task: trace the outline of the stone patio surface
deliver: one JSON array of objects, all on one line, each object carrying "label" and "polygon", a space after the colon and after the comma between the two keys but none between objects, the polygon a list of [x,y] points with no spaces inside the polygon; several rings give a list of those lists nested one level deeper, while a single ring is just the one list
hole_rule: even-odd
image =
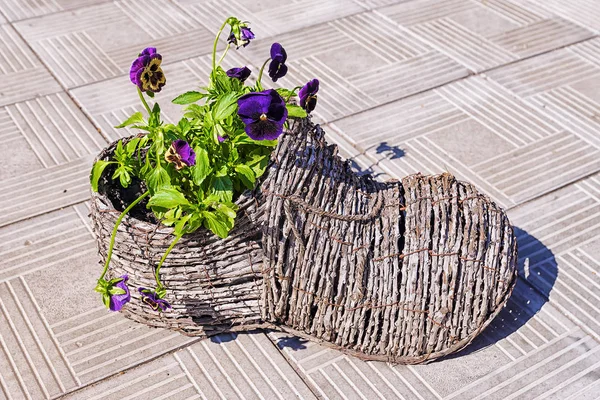
[{"label": "stone patio surface", "polygon": [[[0,399],[44,398],[93,399],[305,398],[392,399],[595,399],[600,397],[600,63],[600,0],[260,0],[0,0]],[[230,13],[250,21],[258,39],[242,51],[234,52],[227,65],[248,65],[258,70],[273,40],[282,43],[288,51],[290,72],[282,83],[291,86],[317,76],[322,82],[315,119],[325,124],[329,137],[358,168],[385,179],[420,172],[427,174],[448,171],[475,184],[505,208],[518,232],[521,276],[508,306],[472,345],[454,357],[423,366],[394,366],[379,362],[365,362],[302,340],[272,331],[220,336],[202,341],[169,331],[151,329],[106,310],[92,289],[101,269],[88,218],[89,172],[94,155],[109,142],[131,132],[112,128],[141,105],[127,75],[132,58],[148,44],[160,48],[168,83],[158,98],[164,106],[177,94],[207,82],[213,33]],[[178,120],[179,108],[165,106],[167,119]]]}]

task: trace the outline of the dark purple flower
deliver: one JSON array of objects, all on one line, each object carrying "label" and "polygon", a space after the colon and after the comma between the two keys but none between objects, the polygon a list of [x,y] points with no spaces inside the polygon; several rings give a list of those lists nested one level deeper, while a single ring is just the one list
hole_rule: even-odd
[{"label": "dark purple flower", "polygon": [[165,154],[165,158],[167,162],[175,164],[175,168],[179,170],[186,166],[191,166],[195,165],[195,161],[196,155],[194,151],[185,140],[178,139],[174,141]]},{"label": "dark purple flower", "polygon": [[287,54],[284,48],[278,43],[273,43],[270,50],[271,57],[271,61],[268,72],[271,79],[275,82],[280,78],[286,75],[288,69],[285,63],[287,59]]},{"label": "dark purple flower", "polygon": [[312,79],[303,86],[298,93],[300,101],[300,106],[306,110],[309,113],[313,111],[316,105],[317,101],[317,93],[319,89],[319,83],[318,79]]},{"label": "dark purple flower", "polygon": [[125,304],[131,300],[131,295],[126,283],[128,279],[128,275],[124,275],[119,278],[123,279],[117,283],[113,286],[122,289],[126,293],[122,294],[111,295],[110,300],[110,305],[109,307],[111,311],[118,311],[122,309]]},{"label": "dark purple flower", "polygon": [[240,46],[241,47],[246,47],[255,37],[254,33],[250,29],[249,27],[245,26],[241,26],[239,32],[239,36],[236,36],[232,30],[228,38],[228,42],[235,45],[238,50]]},{"label": "dark purple flower", "polygon": [[229,69],[226,73],[228,77],[233,78],[239,79],[242,83],[243,82],[251,75],[251,70],[245,66],[244,67],[236,68]]},{"label": "dark purple flower", "polygon": [[130,78],[131,82],[138,86],[141,91],[160,92],[166,81],[165,75],[160,67],[162,60],[162,56],[158,53],[154,47],[150,47],[143,50],[132,64],[130,71]]},{"label": "dark purple flower", "polygon": [[173,308],[166,300],[159,298],[157,294],[152,290],[141,287],[137,288],[142,297],[142,301],[147,304],[156,312],[160,307],[160,311],[164,312],[165,310]]},{"label": "dark purple flower", "polygon": [[224,136],[224,137],[217,135],[217,138],[220,143],[222,143],[228,139],[228,135]]},{"label": "dark purple flower", "polygon": [[286,120],[288,113],[284,100],[275,90],[271,89],[260,92],[249,93],[241,97],[238,101],[238,114],[245,125],[245,130],[249,137],[255,140],[273,140],[278,138],[283,131],[283,125]]}]

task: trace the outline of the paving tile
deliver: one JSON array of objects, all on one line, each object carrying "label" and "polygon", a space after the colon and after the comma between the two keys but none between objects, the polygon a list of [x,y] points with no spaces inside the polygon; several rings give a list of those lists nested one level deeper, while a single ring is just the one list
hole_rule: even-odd
[{"label": "paving tile", "polygon": [[0,3],[0,10],[11,22],[38,16],[54,13],[65,10],[82,7],[108,1],[110,0],[2,0]]},{"label": "paving tile", "polygon": [[[413,33],[374,12],[364,12],[324,24],[316,25],[301,34],[294,32],[281,35],[276,38],[286,49],[288,56],[289,74],[277,82],[277,86],[289,86],[300,85],[315,77],[320,80],[319,105],[314,114],[319,121],[328,122],[372,108],[378,105],[411,95],[465,76],[469,73],[464,67],[426,44]],[[268,56],[272,40],[257,40],[243,52],[254,65],[261,65]],[[396,31],[393,37],[388,34]]]},{"label": "paving tile", "polygon": [[530,0],[527,2],[529,7],[540,10],[546,10],[549,12],[553,13],[596,32],[596,33],[600,32],[600,11],[598,8],[598,4],[593,0],[579,0],[576,2],[568,2],[557,0]]},{"label": "paving tile", "polygon": [[0,92],[0,105],[4,105],[60,91],[61,87],[53,78],[46,68],[39,60],[24,41],[20,37],[13,27],[7,24],[0,24],[0,50],[3,56],[0,62],[0,74],[3,78],[3,86]]},{"label": "paving tile", "polygon": [[1,227],[64,207],[84,201],[89,198],[89,173],[91,169],[94,156],[90,155],[81,159],[49,168],[45,170],[37,170],[5,180],[0,182],[0,206],[3,211],[0,222]]},{"label": "paving tile", "polygon": [[172,354],[164,356],[94,385],[90,386],[66,396],[65,399],[83,399],[87,400],[119,397],[130,399],[143,399],[151,396],[155,399],[193,399],[198,398],[211,399],[218,398],[315,399],[315,396],[269,340],[264,333],[255,332],[237,335],[225,334],[192,345]]},{"label": "paving tile", "polygon": [[[465,180],[473,182],[502,206],[511,207],[549,192],[600,170],[600,120],[600,102],[595,101],[594,78],[600,71],[597,66],[579,55],[586,49],[579,44],[495,70],[487,74],[460,80],[420,94],[335,121],[332,125],[340,134],[391,176],[400,177],[412,173],[439,173],[446,170]],[[394,153],[380,151],[386,147],[395,149]]]},{"label": "paving tile", "polygon": [[93,288],[100,270],[95,241],[89,226],[86,206],[82,204],[49,213],[1,228],[0,295],[0,344],[3,350],[0,354],[0,363],[7,372],[3,372],[0,385],[8,397],[49,398],[104,378],[191,343],[197,340],[175,332],[151,328],[129,320],[117,313],[111,313],[104,308]]},{"label": "paving tile", "polygon": [[[303,30],[302,35],[306,33],[305,29],[310,26],[336,19],[364,11],[366,7],[361,6],[359,1],[346,1],[341,8],[337,0],[294,0],[283,3],[275,0],[252,1],[246,0],[240,0],[235,3],[235,16],[242,20],[251,22],[251,29],[257,35],[257,39],[265,38],[296,30]],[[232,4],[216,0],[175,0],[177,4],[193,18],[213,32],[217,31],[225,19],[232,15]]]},{"label": "paving tile", "polygon": [[417,37],[470,70],[478,72],[503,65],[522,58],[538,54],[593,37],[595,33],[583,26],[563,18],[561,13],[555,14],[547,10],[540,10],[539,6],[527,7],[510,0],[473,1],[469,0],[416,0],[381,8],[377,11],[386,16],[415,33]]},{"label": "paving tile", "polygon": [[[93,122],[110,141],[137,133],[128,128],[122,129],[113,128],[125,120],[132,114],[137,111],[145,112],[137,94],[136,87],[131,84],[127,75],[121,75],[115,78],[73,89],[70,92]],[[197,87],[207,85],[211,67],[211,56],[207,55],[176,62],[165,63],[163,69],[168,82],[160,93],[156,94],[155,98],[161,106],[161,115],[165,120],[177,123],[183,114],[183,107],[171,103],[172,99],[181,94]],[[247,65],[252,69],[257,70],[236,52],[229,52],[222,66],[226,69],[241,65]]]},{"label": "paving tile", "polygon": [[[273,332],[268,335],[283,351],[288,358],[324,398],[380,398],[384,399],[401,398],[439,399],[510,398],[530,398],[533,393],[538,394],[553,391],[557,393],[566,388],[568,383],[578,381],[582,387],[595,383],[595,379],[590,372],[596,370],[600,362],[599,345],[594,339],[572,324],[525,282],[521,281],[507,306],[475,342],[459,354],[427,365],[413,366],[395,366],[380,362],[365,362],[320,345],[281,333]],[[553,376],[561,378],[549,381]]]},{"label": "paving tile", "polygon": [[[71,88],[111,78],[128,72],[131,62],[142,49],[150,45],[158,48],[164,59],[171,62],[210,52],[212,48],[212,34],[174,4],[157,0],[131,1],[127,0],[102,3],[65,12],[56,13],[15,23],[16,28],[44,61],[63,85]],[[148,24],[147,20],[152,20],[153,24]]]},{"label": "paving tile", "polygon": [[508,211],[512,222],[522,229],[519,245],[520,259],[529,258],[528,270],[523,271],[523,275],[530,284],[549,295],[551,303],[598,340],[600,336],[600,309],[598,309],[600,281],[598,274],[600,266],[600,182],[600,174],[594,175]]},{"label": "paving tile", "polygon": [[[69,392],[68,398],[274,398],[531,399],[596,399],[600,390],[600,282],[598,275],[600,264],[600,37],[600,8],[595,0],[358,0],[341,3],[335,0],[222,2],[215,0],[0,0],[0,75],[5,77],[0,97],[0,286],[0,398],[53,398]],[[257,38],[250,47],[231,52],[224,67],[247,65],[257,72],[275,38],[287,48],[290,72],[280,83],[291,87],[317,77],[322,84],[314,121],[326,123],[327,138],[359,173],[373,173],[380,181],[416,172],[437,173],[446,170],[473,183],[508,210],[519,240],[519,282],[505,309],[464,352],[426,366],[394,366],[378,362],[364,362],[316,344],[276,332],[226,335],[203,341],[138,324],[105,310],[92,290],[100,268],[88,217],[89,173],[93,156],[109,141],[135,132],[112,128],[142,106],[126,74],[133,56],[149,44],[160,48],[168,84],[159,96],[165,121],[177,122],[182,110],[169,99],[207,81],[214,31],[232,11],[251,23]]]}]

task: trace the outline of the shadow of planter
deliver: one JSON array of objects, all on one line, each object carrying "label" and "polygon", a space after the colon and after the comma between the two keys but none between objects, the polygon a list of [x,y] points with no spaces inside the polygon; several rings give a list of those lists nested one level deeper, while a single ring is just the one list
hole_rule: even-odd
[{"label": "shadow of planter", "polygon": [[[509,336],[518,330],[537,314],[548,300],[551,291],[557,278],[558,268],[554,255],[545,245],[522,229],[515,227],[515,233],[517,237],[519,253],[518,267],[519,277],[513,293],[506,306],[484,332],[479,336],[466,349],[445,358],[449,359],[460,357],[481,350]],[[535,266],[535,272],[529,272],[529,266]]]}]

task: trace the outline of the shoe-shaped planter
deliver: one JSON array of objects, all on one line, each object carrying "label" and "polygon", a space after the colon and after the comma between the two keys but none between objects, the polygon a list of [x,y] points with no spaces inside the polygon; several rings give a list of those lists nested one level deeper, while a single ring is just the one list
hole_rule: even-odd
[{"label": "shoe-shaped planter", "polygon": [[[191,335],[208,336],[222,332],[269,328],[290,332],[365,359],[412,364],[429,361],[462,349],[472,341],[503,308],[516,282],[517,245],[513,230],[503,210],[469,184],[458,181],[449,174],[434,176],[413,175],[396,182],[375,182],[370,176],[357,176],[346,162],[337,156],[337,148],[326,144],[320,127],[302,119],[281,138],[273,157],[273,163],[260,187],[238,199],[240,209],[236,225],[227,239],[219,239],[205,230],[184,236],[170,253],[160,272],[172,310],[158,313],[142,303],[137,290],[131,290],[133,299],[122,310],[128,317],[152,326],[172,328]],[[110,271],[112,277],[128,274],[130,287],[153,287],[153,269],[173,238],[170,228],[137,219],[135,213],[124,219],[119,229]],[[112,228],[119,213],[119,196],[110,195],[110,179],[102,177],[99,193],[92,194],[92,214],[101,256],[105,258]],[[98,157],[107,158],[115,148],[110,147]]]}]

